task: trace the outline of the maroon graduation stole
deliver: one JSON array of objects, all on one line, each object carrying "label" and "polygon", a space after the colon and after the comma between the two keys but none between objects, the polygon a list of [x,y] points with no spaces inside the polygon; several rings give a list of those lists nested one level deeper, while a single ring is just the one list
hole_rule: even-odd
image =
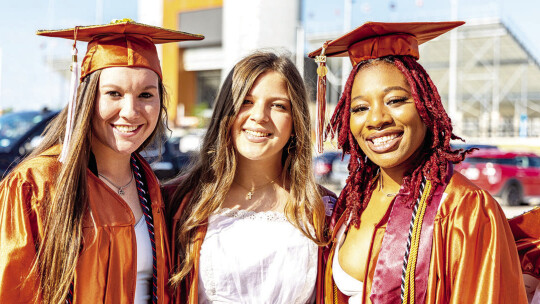
[{"label": "maroon graduation stole", "polygon": [[[443,184],[433,187],[430,181],[424,179],[419,196],[413,208],[406,205],[404,193],[398,193],[394,201],[382,243],[373,279],[370,298],[373,304],[386,303],[424,303],[425,299],[431,257],[434,219],[442,199],[443,193],[453,173],[452,164],[448,163],[449,169]],[[432,193],[431,203],[427,204],[426,198]]]}]

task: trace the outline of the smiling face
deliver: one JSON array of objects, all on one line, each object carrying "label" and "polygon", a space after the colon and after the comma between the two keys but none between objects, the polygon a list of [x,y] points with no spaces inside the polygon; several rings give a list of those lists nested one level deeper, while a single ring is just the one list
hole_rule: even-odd
[{"label": "smiling face", "polygon": [[159,119],[160,109],[159,83],[157,74],[151,70],[144,68],[112,67],[101,70],[94,114],[92,120],[92,148],[95,153],[102,152],[106,154],[114,153],[120,155],[129,155],[137,150],[153,132]]},{"label": "smiling face", "polygon": [[392,64],[385,62],[379,61],[359,70],[354,80],[351,93],[351,108],[350,125],[351,131],[360,147],[368,158],[383,169],[401,167],[405,169],[410,162],[411,157],[421,147],[425,137],[427,128],[420,118],[414,102],[410,87],[404,75]]},{"label": "smiling face", "polygon": [[232,125],[232,137],[235,150],[239,153],[240,159],[281,161],[282,151],[286,144],[292,134],[293,126],[293,122],[291,108],[291,102],[289,97],[286,83],[280,74],[274,71],[269,71],[259,75],[245,98],[241,107]]}]

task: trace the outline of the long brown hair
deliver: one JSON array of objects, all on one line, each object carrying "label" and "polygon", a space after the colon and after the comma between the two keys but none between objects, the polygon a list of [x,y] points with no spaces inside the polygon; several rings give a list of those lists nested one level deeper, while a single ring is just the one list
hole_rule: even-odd
[{"label": "long brown hair", "polygon": [[[74,122],[74,128],[69,147],[70,152],[62,165],[56,178],[54,192],[48,201],[43,204],[44,227],[42,237],[38,246],[38,250],[31,273],[38,271],[40,282],[40,292],[36,293],[36,297],[41,297],[44,303],[60,303],[66,298],[70,285],[73,280],[80,250],[84,248],[82,231],[83,216],[90,211],[88,205],[87,171],[91,150],[92,123],[101,69],[87,76],[82,80],[78,88]],[[67,106],[58,115],[46,128],[43,141],[28,157],[28,159],[38,156],[46,150],[56,145],[61,144],[64,137],[67,117]],[[167,128],[166,121],[166,109],[164,104],[165,92],[161,79],[159,83],[160,102],[161,106],[159,121],[151,136],[138,148],[138,152],[157,139],[161,141]],[[93,240],[84,240],[88,242]]]},{"label": "long brown hair", "polygon": [[[286,83],[292,106],[293,127],[295,139],[288,142],[282,153],[283,174],[284,180],[290,181],[290,197],[285,208],[285,214],[291,223],[303,232],[307,237],[321,245],[324,240],[324,221],[325,211],[319,191],[311,171],[312,154],[311,127],[306,92],[303,80],[291,60],[286,57],[267,52],[257,52],[246,57],[237,63],[224,81],[217,97],[211,121],[203,141],[198,161],[182,180],[167,207],[170,224],[183,198],[190,193],[191,196],[180,217],[176,232],[177,238],[173,241],[182,262],[176,268],[171,282],[176,287],[191,270],[195,261],[194,237],[197,228],[205,224],[209,216],[219,208],[233,181],[237,164],[237,156],[232,142],[231,127],[238,113],[244,99],[250,90],[257,77],[267,71],[279,72]],[[314,227],[314,233],[310,232],[309,226]]]},{"label": "long brown hair", "polygon": [[[369,202],[374,187],[375,177],[378,173],[379,167],[371,161],[360,148],[350,129],[350,115],[352,83],[359,70],[381,61],[395,65],[404,75],[411,89],[416,108],[422,120],[427,127],[427,132],[418,157],[409,171],[405,173],[402,188],[408,194],[406,201],[410,206],[414,203],[419,194],[422,181],[424,177],[432,182],[435,186],[442,183],[449,170],[448,162],[456,163],[462,161],[469,151],[451,149],[450,141],[454,139],[462,139],[454,134],[450,119],[444,108],[436,87],[423,67],[412,56],[389,56],[360,62],[355,66],[350,74],[327,130],[338,135],[338,146],[342,148],[345,153],[350,153],[349,174],[346,184],[337,201],[333,217],[338,217],[344,213],[348,214],[352,213],[352,223],[358,228],[361,213]],[[430,195],[428,204],[432,199]]]}]

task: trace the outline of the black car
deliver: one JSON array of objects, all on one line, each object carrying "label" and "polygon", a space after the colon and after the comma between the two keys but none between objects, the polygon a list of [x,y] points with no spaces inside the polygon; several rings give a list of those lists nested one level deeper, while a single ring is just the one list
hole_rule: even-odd
[{"label": "black car", "polygon": [[197,152],[181,152],[179,148],[181,139],[180,137],[171,137],[163,141],[161,152],[157,147],[153,146],[148,147],[140,153],[149,162],[151,167],[159,180],[163,182],[168,180],[176,176],[186,170],[198,154]]},{"label": "black car", "polygon": [[19,162],[35,148],[41,142],[41,135],[47,125],[58,113],[58,111],[52,111],[45,109],[41,111],[24,111],[8,113],[0,116],[0,178],[2,178]]}]

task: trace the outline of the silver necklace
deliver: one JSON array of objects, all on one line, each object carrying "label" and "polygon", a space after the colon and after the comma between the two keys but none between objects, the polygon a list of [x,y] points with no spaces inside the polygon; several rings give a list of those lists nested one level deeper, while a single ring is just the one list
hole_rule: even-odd
[{"label": "silver necklace", "polygon": [[125,193],[124,189],[129,186],[132,182],[134,178],[133,172],[131,175],[131,178],[129,182],[125,185],[123,186],[119,186],[113,183],[113,182],[103,175],[99,173],[97,174],[104,179],[113,186],[118,189],[117,192],[119,195],[123,196]]}]

